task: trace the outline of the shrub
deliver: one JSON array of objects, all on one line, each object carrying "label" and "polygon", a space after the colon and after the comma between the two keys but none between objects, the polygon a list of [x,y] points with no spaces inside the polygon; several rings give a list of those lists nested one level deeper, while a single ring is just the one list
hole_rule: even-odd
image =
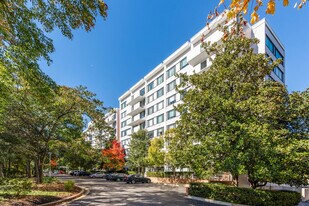
[{"label": "shrub", "polygon": [[128,171],[129,176],[130,175],[133,175],[137,173],[134,171]]},{"label": "shrub", "polygon": [[161,177],[161,178],[165,177],[165,176],[164,172],[147,172],[147,177]]},{"label": "shrub", "polygon": [[69,192],[73,191],[75,186],[75,182],[71,180],[69,180],[64,183],[65,190]]},{"label": "shrub", "polygon": [[10,191],[14,193],[14,194],[18,196],[20,195],[24,195],[30,192],[30,191],[32,187],[32,181],[28,179],[21,179],[16,178],[12,179],[7,178],[4,178],[0,179],[0,185],[2,190],[5,191]]},{"label": "shrub", "polygon": [[201,183],[190,183],[189,195],[206,198],[218,200],[228,202],[239,204],[244,204],[256,206],[293,206],[297,205],[300,201],[301,197],[300,193],[288,191],[276,191],[255,189],[255,190],[247,188],[240,188],[221,184]]},{"label": "shrub", "polygon": [[43,183],[51,184],[52,183],[57,183],[60,181],[55,177],[43,177]]},{"label": "shrub", "polygon": [[[174,177],[174,173],[172,172],[147,172],[147,176],[150,177],[159,177],[163,178],[163,177],[167,178],[171,178]],[[193,173],[191,172],[176,172],[175,175],[175,177],[180,178],[189,178],[191,177]]]}]

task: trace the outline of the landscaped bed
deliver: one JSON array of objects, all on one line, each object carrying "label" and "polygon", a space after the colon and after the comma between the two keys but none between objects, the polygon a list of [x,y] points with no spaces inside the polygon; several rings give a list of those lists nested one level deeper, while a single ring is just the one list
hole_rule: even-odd
[{"label": "landscaped bed", "polygon": [[38,185],[29,180],[23,179],[17,179],[19,180],[14,179],[13,183],[9,183],[13,180],[6,180],[6,183],[0,186],[0,205],[15,206],[29,206],[38,205],[55,201],[74,195],[80,192],[80,188],[76,187],[73,183],[62,183],[55,181],[47,183],[39,184]]},{"label": "landscaped bed", "polygon": [[204,198],[233,203],[257,206],[293,206],[297,205],[300,201],[301,197],[300,193],[289,191],[282,191],[262,190],[258,189],[242,188],[220,184],[206,183],[190,183],[189,195]]}]

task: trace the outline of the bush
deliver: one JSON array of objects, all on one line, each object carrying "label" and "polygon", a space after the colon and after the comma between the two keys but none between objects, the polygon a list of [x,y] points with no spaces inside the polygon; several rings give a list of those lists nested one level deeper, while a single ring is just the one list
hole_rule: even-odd
[{"label": "bush", "polygon": [[[172,172],[147,172],[147,176],[150,177],[158,177],[163,178],[163,177],[167,178],[171,178],[174,177],[174,173]],[[191,177],[193,173],[191,172],[176,172],[175,175],[175,177],[180,178],[189,178]]]},{"label": "bush", "polygon": [[129,175],[133,175],[137,173],[134,171],[129,171],[127,172]]},{"label": "bush", "polygon": [[18,196],[20,195],[24,195],[30,192],[30,191],[32,187],[32,181],[28,179],[19,179],[15,178],[13,179],[5,178],[1,178],[0,181],[0,186],[1,190],[6,191],[10,191],[14,193],[14,194]]},{"label": "bush", "polygon": [[64,182],[64,186],[66,191],[70,192],[74,190],[75,184],[75,182],[71,180],[67,180],[69,181]]},{"label": "bush", "polygon": [[244,204],[256,206],[293,206],[297,205],[300,201],[301,197],[300,193],[288,191],[276,191],[255,189],[255,190],[247,188],[240,188],[221,184],[201,183],[190,183],[189,195],[205,198],[213,199],[222,201],[239,204]]},{"label": "bush", "polygon": [[55,177],[43,177],[43,183],[51,184],[52,183],[57,183],[60,181]]}]

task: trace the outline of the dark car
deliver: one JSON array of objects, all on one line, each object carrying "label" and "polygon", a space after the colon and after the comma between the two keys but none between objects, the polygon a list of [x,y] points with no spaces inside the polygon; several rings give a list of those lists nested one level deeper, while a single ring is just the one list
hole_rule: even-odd
[{"label": "dark car", "polygon": [[116,173],[109,175],[107,178],[107,180],[118,181],[125,181],[127,177],[127,175],[123,173]]},{"label": "dark car", "polygon": [[143,175],[135,174],[137,175],[132,175],[128,176],[127,180],[126,181],[129,185],[129,183],[133,183],[133,184],[138,182],[145,183],[151,183],[151,179],[150,179],[146,177],[141,176]]},{"label": "dark car", "polygon": [[90,174],[90,173],[85,171],[81,171],[76,175],[81,176],[89,176]]}]

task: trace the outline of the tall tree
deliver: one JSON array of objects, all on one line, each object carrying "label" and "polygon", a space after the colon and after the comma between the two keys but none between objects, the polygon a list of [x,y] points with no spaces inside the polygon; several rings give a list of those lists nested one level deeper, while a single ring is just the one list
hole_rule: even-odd
[{"label": "tall tree", "polygon": [[[280,83],[264,79],[280,61],[279,59],[270,64],[270,58],[266,58],[264,54],[255,54],[252,46],[258,43],[257,39],[246,38],[243,32],[242,21],[240,16],[240,23],[236,22],[232,28],[222,27],[223,36],[222,43],[205,43],[204,48],[211,58],[212,63],[208,71],[200,74],[195,74],[191,76],[181,75],[184,80],[183,85],[191,87],[184,93],[183,103],[176,108],[181,114],[181,119],[176,130],[177,135],[183,137],[179,141],[184,142],[191,151],[185,154],[197,154],[188,159],[193,170],[199,175],[203,175],[204,171],[214,172],[229,171],[237,181],[239,174],[247,174],[250,183],[253,188],[263,185],[270,181],[279,182],[280,174],[287,169],[281,164],[289,159],[289,155],[294,154],[295,160],[302,155],[308,156],[307,144],[302,146],[297,140],[292,138],[288,125],[290,112],[288,92],[284,86]],[[285,182],[295,182],[295,177],[289,176],[285,173]],[[301,162],[304,168],[308,166],[308,162]],[[292,144],[297,144],[297,150]],[[295,172],[301,176],[305,175]],[[304,179],[299,179],[298,183]]]},{"label": "tall tree", "polygon": [[164,166],[165,160],[164,141],[164,137],[162,136],[154,138],[150,141],[150,145],[148,149],[147,161],[149,166],[152,166],[156,168],[161,168]]},{"label": "tall tree", "polygon": [[119,142],[116,141],[118,140],[113,140],[110,148],[102,150],[103,160],[103,168],[109,171],[118,171],[123,169],[124,167],[125,162],[124,157],[125,157],[124,150]]},{"label": "tall tree", "polygon": [[137,169],[139,173],[142,172],[147,165],[147,160],[148,148],[150,144],[150,139],[147,134],[147,131],[145,130],[139,130],[139,131],[132,134],[129,148],[128,163],[130,167],[135,168]]}]

